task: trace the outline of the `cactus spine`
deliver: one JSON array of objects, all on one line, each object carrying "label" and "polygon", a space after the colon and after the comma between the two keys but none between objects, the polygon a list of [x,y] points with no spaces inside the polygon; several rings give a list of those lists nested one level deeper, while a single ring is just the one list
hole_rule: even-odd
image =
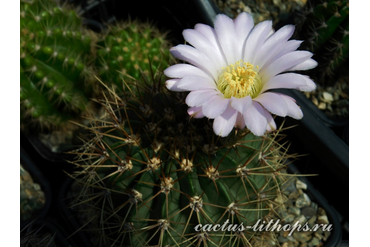
[{"label": "cactus spine", "polygon": [[[83,224],[92,230],[96,229],[100,234],[92,234],[95,246],[194,246],[198,245],[233,246],[246,246],[254,241],[263,241],[265,234],[229,227],[234,224],[252,225],[259,219],[267,219],[276,214],[274,208],[282,205],[285,197],[279,189],[287,180],[282,171],[286,157],[283,148],[276,143],[277,135],[256,137],[247,130],[235,133],[226,138],[219,138],[214,135],[210,123],[206,120],[195,120],[189,119],[183,100],[183,94],[166,91],[159,78],[155,83],[135,83],[135,87],[139,88],[138,95],[133,94],[120,97],[113,92],[99,101],[106,111],[106,116],[101,119],[91,119],[90,135],[81,149],[75,152],[80,156],[73,164],[82,169],[73,176],[81,186],[73,204],[74,209],[81,210],[79,214],[85,219]],[[210,224],[226,227],[220,231],[209,231]],[[199,224],[200,229],[194,229]]]},{"label": "cactus spine", "polygon": [[85,110],[90,98],[93,94],[95,81],[92,79],[93,71],[91,67],[91,48],[94,38],[92,34],[83,29],[81,19],[74,10],[69,10],[64,6],[60,6],[51,0],[44,1],[38,0],[31,1],[21,1],[20,24],[20,54],[21,72],[20,79],[21,89],[20,93],[22,122],[33,123],[40,127],[46,127],[54,129],[61,128],[67,125],[67,120],[76,118]]}]

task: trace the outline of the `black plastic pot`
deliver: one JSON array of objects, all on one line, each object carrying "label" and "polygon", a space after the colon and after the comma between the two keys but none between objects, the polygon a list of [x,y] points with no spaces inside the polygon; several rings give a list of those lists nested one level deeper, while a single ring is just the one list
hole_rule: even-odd
[{"label": "black plastic pot", "polygon": [[[31,222],[29,226],[26,226],[27,229],[22,230],[26,233],[27,230],[36,231],[39,236],[43,236],[45,234],[52,236],[52,240],[55,245],[55,246],[62,247],[75,247],[79,246],[74,243],[71,239],[67,239],[67,235],[63,228],[56,222],[51,220],[43,219],[36,219],[35,221]],[[45,244],[47,243],[45,240],[41,243]],[[22,237],[22,233],[21,231],[21,235]]]},{"label": "black plastic pot", "polygon": [[71,160],[74,156],[73,155],[66,153],[73,150],[78,146],[67,145],[69,146],[65,145],[59,152],[54,152],[48,147],[43,143],[41,141],[38,136],[33,134],[29,135],[21,133],[21,136],[25,138],[32,146],[41,157],[48,161],[55,162],[59,163],[64,162],[67,160]]},{"label": "black plastic pot", "polygon": [[[320,192],[316,190],[312,183],[305,177],[299,177],[299,179],[307,185],[307,190],[304,192],[309,196],[311,200],[318,204],[318,206],[324,209],[327,215],[329,222],[333,228],[329,237],[324,244],[325,247],[337,247],[341,245],[342,239],[342,225],[340,220],[340,216],[336,210],[330,205],[326,199]],[[296,166],[291,163],[288,168],[288,172],[292,174],[302,174]]]},{"label": "black plastic pot", "polygon": [[[295,92],[291,90],[278,90],[296,99],[297,103],[302,109],[304,116],[301,120],[296,120],[288,117],[283,119],[281,118],[276,118],[278,125],[285,121],[284,127],[293,127],[284,131],[288,140],[291,144],[289,150],[290,153],[297,153],[305,156],[299,158],[295,163],[303,174],[317,174],[318,176],[309,177],[309,179],[316,187],[336,208],[344,217],[348,217],[349,205],[349,147],[339,136],[335,134],[333,130],[323,123],[310,107],[303,102],[301,98],[295,96]],[[340,197],[332,191],[340,192]]]},{"label": "black plastic pot", "polygon": [[[56,246],[69,246],[78,247],[81,245],[75,243],[74,239],[69,239],[68,236],[72,233],[68,225],[64,224],[63,219],[58,210],[58,196],[62,183],[68,177],[64,171],[70,173],[74,171],[74,168],[72,164],[66,162],[54,163],[40,155],[40,153],[35,150],[35,146],[31,144],[25,136],[21,134],[21,163],[24,167],[31,175],[36,183],[40,184],[41,188],[44,192],[46,197],[46,202],[42,210],[34,217],[26,221],[21,221],[20,228],[22,229],[27,225],[33,221],[39,225],[38,222],[45,221],[50,222],[50,224],[46,224],[46,228],[54,230],[57,229],[59,233],[55,236],[60,239],[61,244]],[[27,149],[27,154],[23,151]],[[67,243],[70,245],[65,245]]]},{"label": "black plastic pot", "polygon": [[47,213],[50,207],[52,198],[52,195],[49,183],[45,178],[41,172],[34,163],[28,155],[23,149],[24,148],[20,147],[20,162],[25,170],[30,174],[33,180],[33,182],[39,184],[41,188],[45,195],[45,203],[42,208],[38,211],[34,213],[32,217],[28,219],[23,221],[21,219],[20,225],[21,229],[36,219],[44,217]]},{"label": "black plastic pot", "polygon": [[83,225],[78,221],[77,217],[77,213],[75,213],[71,210],[70,205],[71,201],[68,198],[68,190],[69,192],[71,187],[74,180],[68,177],[62,185],[57,199],[58,201],[58,207],[59,213],[62,217],[66,225],[68,226],[72,233],[69,237],[73,239],[77,243],[79,247],[89,247],[93,246],[93,245],[89,238],[87,233],[83,230],[79,230]]},{"label": "black plastic pot", "polygon": [[293,91],[294,98],[300,100],[301,104],[305,104],[318,118],[321,121],[327,126],[332,129],[337,128],[342,128],[349,124],[349,119],[347,118],[339,119],[334,119],[329,117],[315,105],[314,105],[312,101],[307,98],[303,93],[297,91]]}]

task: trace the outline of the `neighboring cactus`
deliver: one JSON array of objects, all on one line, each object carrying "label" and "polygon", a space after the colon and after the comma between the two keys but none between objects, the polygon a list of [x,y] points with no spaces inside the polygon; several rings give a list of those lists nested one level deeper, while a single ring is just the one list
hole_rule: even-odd
[{"label": "neighboring cactus", "polygon": [[120,90],[124,87],[123,80],[127,80],[130,77],[139,80],[142,74],[149,76],[152,72],[161,71],[168,67],[170,59],[169,49],[170,45],[166,38],[166,34],[161,32],[156,28],[148,23],[141,23],[137,21],[130,21],[110,26],[104,35],[103,39],[98,44],[97,58],[95,64],[98,72],[103,81],[109,85],[113,84],[117,85]]},{"label": "neighboring cactus", "polygon": [[248,246],[250,242],[273,238],[268,234],[250,230],[218,231],[194,231],[196,224],[217,224],[229,226],[233,224],[253,225],[258,219],[267,219],[276,212],[274,208],[281,206],[285,199],[280,189],[281,185],[287,181],[282,171],[286,157],[285,152],[275,139],[280,138],[276,133],[270,136],[256,137],[247,130],[240,130],[226,138],[220,138],[214,135],[211,125],[207,120],[189,119],[183,100],[183,94],[166,91],[159,78],[155,85],[134,83],[139,90],[139,96],[128,96],[121,98],[113,92],[99,101],[106,111],[106,116],[101,119],[91,119],[91,136],[87,137],[86,144],[75,153],[79,154],[79,159],[73,163],[82,170],[73,176],[82,186],[72,205],[74,210],[78,210],[85,227],[92,231],[92,241],[97,246],[191,246],[203,243],[204,246]]},{"label": "neighboring cactus", "polygon": [[34,124],[38,127],[44,127],[56,129],[65,127],[68,120],[77,118],[86,109],[89,99],[93,95],[95,80],[91,66],[92,54],[91,50],[94,37],[92,33],[83,29],[81,19],[74,10],[70,10],[64,6],[59,6],[54,0],[37,0],[29,1],[21,0],[20,23],[20,61],[21,65],[20,86],[21,114],[22,124]]},{"label": "neighboring cactus", "polygon": [[319,66],[312,71],[312,76],[321,84],[327,86],[332,86],[339,75],[343,75],[343,71],[348,74],[348,69],[343,70],[343,66],[348,66],[345,61],[348,61],[349,51],[349,0],[323,0],[316,4],[311,4],[306,8],[298,25],[298,37],[306,40],[303,45],[310,50],[316,55],[315,58],[318,62]]}]

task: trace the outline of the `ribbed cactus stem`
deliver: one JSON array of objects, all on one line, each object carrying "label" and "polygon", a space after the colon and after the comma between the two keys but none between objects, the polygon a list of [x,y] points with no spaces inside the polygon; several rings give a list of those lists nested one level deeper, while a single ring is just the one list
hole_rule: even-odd
[{"label": "ribbed cactus stem", "polygon": [[64,6],[59,6],[52,0],[45,1],[35,0],[33,1],[21,1],[20,38],[21,53],[20,57],[21,67],[21,113],[25,119],[30,118],[30,122],[36,122],[40,126],[47,126],[51,128],[59,128],[68,120],[78,117],[80,113],[84,111],[94,90],[93,71],[91,67],[91,46],[94,35],[83,29],[81,19],[74,10],[68,9]]},{"label": "ribbed cactus stem", "polygon": [[194,227],[208,224],[221,225],[225,223],[251,225],[274,214],[273,208],[282,205],[276,202],[276,198],[285,198],[279,187],[288,180],[281,170],[285,168],[284,149],[275,142],[278,135],[258,137],[246,130],[240,130],[227,138],[220,138],[214,135],[212,129],[201,120],[190,120],[184,107],[182,95],[166,91],[163,85],[158,87],[158,91],[151,90],[154,85],[160,85],[160,79],[149,86],[136,81],[141,97],[133,95],[123,98],[114,93],[99,101],[106,110],[106,115],[101,119],[91,118],[90,136],[81,151],[77,151],[81,158],[73,163],[84,169],[74,175],[85,189],[81,190],[75,202],[75,207],[90,215],[89,230],[97,229],[100,233],[94,235],[100,239],[92,239],[96,246],[113,245],[148,246],[187,246],[198,243],[221,246],[238,241],[241,246],[247,246],[250,241],[260,239],[260,234],[247,229],[238,231],[226,230],[215,232],[202,228],[197,231]]}]

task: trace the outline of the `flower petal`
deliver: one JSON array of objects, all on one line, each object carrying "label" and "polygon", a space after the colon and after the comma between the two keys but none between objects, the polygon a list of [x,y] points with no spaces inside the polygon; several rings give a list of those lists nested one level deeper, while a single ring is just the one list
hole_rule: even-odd
[{"label": "flower petal", "polygon": [[316,67],[318,64],[315,60],[311,59],[309,59],[297,65],[290,69],[290,71],[301,70],[308,70]]},{"label": "flower petal", "polygon": [[286,44],[287,40],[293,35],[295,28],[293,25],[287,25],[281,28],[270,36],[263,45],[257,59],[256,60],[256,64],[262,68],[267,61],[268,61],[281,50],[279,48]]},{"label": "flower petal", "polygon": [[305,79],[306,85],[307,86],[302,86],[297,88],[301,91],[308,92],[310,92],[316,90],[316,84],[308,77],[310,76],[303,75],[301,76]]},{"label": "flower petal", "polygon": [[276,52],[272,53],[275,54],[269,58],[265,63],[260,65],[260,72],[262,69],[262,72],[264,68],[268,66],[277,59],[286,54],[294,51],[298,48],[303,41],[294,40],[290,40],[285,43],[285,44],[281,46],[276,48]]},{"label": "flower petal", "polygon": [[178,82],[182,79],[175,78],[177,79],[171,79],[167,80],[165,84],[167,88],[168,89],[172,91],[180,92],[184,91],[188,91],[183,89],[178,88]]},{"label": "flower petal", "polygon": [[196,90],[198,91],[193,91],[188,94],[186,98],[186,104],[191,107],[196,107],[201,106],[213,97],[214,95],[220,93],[215,90]]},{"label": "flower petal", "polygon": [[234,109],[232,107],[228,107],[220,116],[216,117],[213,123],[213,129],[215,133],[216,134],[222,137],[226,137],[232,130],[235,125],[237,118],[238,112]]},{"label": "flower petal", "polygon": [[269,80],[263,87],[261,91],[261,93],[262,93],[268,90],[273,89],[283,88],[298,89],[296,88],[307,86],[306,80],[303,75],[292,73],[285,73],[276,76]]},{"label": "flower petal", "polygon": [[207,57],[202,53],[194,48],[188,45],[178,45],[176,46],[171,48],[170,51],[173,56],[181,60],[185,61],[198,67],[202,70],[209,74],[209,76],[215,80],[217,79],[217,70]]},{"label": "flower petal", "polygon": [[182,78],[187,75],[194,75],[204,77],[209,77],[209,75],[207,73],[200,69],[194,66],[187,64],[175,64],[164,70],[164,74],[168,77],[175,78]]},{"label": "flower petal", "polygon": [[283,100],[279,94],[271,92],[267,92],[262,94],[252,100],[259,102],[264,108],[265,108],[270,112],[279,116],[285,117],[287,115],[288,111],[288,107],[284,100]]},{"label": "flower petal", "polygon": [[230,99],[222,97],[223,96],[218,95],[214,95],[211,99],[202,105],[202,111],[204,115],[211,119],[213,119],[217,117],[223,113],[227,108],[229,104]]},{"label": "flower petal", "polygon": [[231,106],[239,112],[242,113],[252,104],[252,100],[250,96],[248,96],[241,98],[237,98],[231,97]]},{"label": "flower petal", "polygon": [[216,85],[215,82],[208,77],[204,77],[192,75],[186,75],[188,76],[184,76],[177,84],[177,87],[184,90],[191,91],[199,90],[204,89],[216,89]]},{"label": "flower petal", "polygon": [[247,39],[246,43],[244,47],[244,53],[243,60],[252,64],[255,64],[256,57],[265,41],[271,31],[272,27],[272,21],[263,21],[256,25],[251,32]]},{"label": "flower petal", "polygon": [[[194,28],[195,30],[203,34],[212,44],[216,49],[215,53],[216,52],[222,54],[222,50],[221,52],[217,39],[217,36],[215,30],[211,27],[207,25],[199,23],[200,24],[196,24]],[[224,62],[226,63],[226,59]]]},{"label": "flower petal", "polygon": [[209,59],[217,68],[221,68],[225,66],[225,62],[223,57],[221,53],[219,52],[215,52],[215,48],[213,44],[200,32],[197,31],[193,29],[187,29],[183,31],[183,35],[186,41],[190,43],[193,46],[199,51],[205,54]]},{"label": "flower petal", "polygon": [[245,128],[246,124],[245,126],[245,123],[242,113],[238,113],[235,125],[237,128],[241,129]]},{"label": "flower petal", "polygon": [[238,58],[238,54],[237,54],[235,38],[237,35],[236,36],[235,26],[233,20],[231,19],[227,16],[223,14],[220,14],[216,16],[214,23],[215,30],[219,44],[228,64],[231,64],[236,62]]},{"label": "flower petal", "polygon": [[267,122],[266,130],[268,131],[272,131],[276,130],[276,126],[277,127],[273,117],[272,116],[265,108],[262,115],[266,118]]},{"label": "flower petal", "polygon": [[303,117],[303,113],[299,106],[297,105],[295,100],[293,98],[283,94],[279,94],[286,103],[288,107],[288,111],[287,116],[289,116],[295,119],[300,119]]},{"label": "flower petal", "polygon": [[263,67],[260,71],[261,80],[263,81],[267,81],[269,80],[276,75],[283,72],[288,71],[295,66],[311,58],[313,54],[311,52],[305,51],[293,51],[282,56],[266,66]]},{"label": "flower petal", "polygon": [[201,118],[205,117],[203,113],[202,112],[202,107],[190,107],[187,111],[190,116],[194,118]]},{"label": "flower petal", "polygon": [[235,28],[237,36],[237,54],[243,54],[243,49],[247,38],[254,26],[254,21],[252,15],[248,13],[244,12],[242,12],[234,21]]},{"label": "flower petal", "polygon": [[246,110],[243,114],[244,120],[247,127],[253,134],[257,136],[261,136],[265,133],[267,126],[267,121],[265,115],[264,117],[265,112],[264,114],[265,109],[257,102],[253,101],[251,106],[248,108]]}]

